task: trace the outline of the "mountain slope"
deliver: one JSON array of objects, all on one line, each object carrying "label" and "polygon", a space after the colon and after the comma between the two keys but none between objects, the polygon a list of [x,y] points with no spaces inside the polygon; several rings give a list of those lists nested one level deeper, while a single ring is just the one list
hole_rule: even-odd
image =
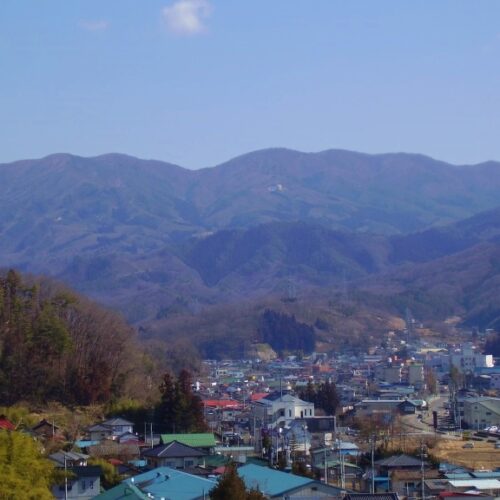
[{"label": "mountain slope", "polygon": [[[375,156],[336,150],[312,154],[280,149],[256,151],[221,165],[193,172],[174,165],[113,154],[88,159],[64,154],[0,165],[0,261],[3,266],[15,266],[26,271],[49,274],[62,279],[98,299],[124,311],[133,322],[164,316],[176,311],[193,311],[204,305],[273,293],[283,295],[290,286],[305,289],[358,279],[405,262],[420,262],[463,250],[483,241],[497,219],[496,213],[478,215],[470,229],[459,225],[444,229],[432,227],[439,223],[458,220],[496,206],[500,189],[500,164],[492,162],[474,166],[454,166],[418,155],[392,154]],[[390,239],[370,234],[366,230],[395,235]],[[407,235],[417,228],[421,233]]]}]

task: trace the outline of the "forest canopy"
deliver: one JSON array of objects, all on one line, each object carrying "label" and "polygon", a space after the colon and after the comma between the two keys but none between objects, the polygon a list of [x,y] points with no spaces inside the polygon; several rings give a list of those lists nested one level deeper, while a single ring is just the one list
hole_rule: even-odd
[{"label": "forest canopy", "polygon": [[260,334],[263,341],[271,345],[272,348],[281,354],[285,352],[295,352],[300,351],[304,353],[310,353],[314,350],[315,344],[315,335],[314,328],[304,323],[297,321],[294,315],[289,315],[268,309],[261,315],[260,328]]},{"label": "forest canopy", "polygon": [[144,363],[140,362],[141,351],[137,347],[133,330],[117,315],[49,280],[24,278],[14,270],[0,274],[0,404],[10,405],[22,400],[42,403],[53,399],[68,404],[89,404],[105,402],[125,394],[130,388],[133,380],[141,377]]}]

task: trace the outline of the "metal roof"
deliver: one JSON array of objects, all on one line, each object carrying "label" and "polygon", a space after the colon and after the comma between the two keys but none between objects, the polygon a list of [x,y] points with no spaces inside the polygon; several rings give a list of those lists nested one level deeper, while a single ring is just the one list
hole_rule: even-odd
[{"label": "metal roof", "polygon": [[242,466],[238,469],[238,473],[245,483],[247,489],[256,488],[266,495],[271,496],[281,495],[290,490],[316,482],[312,479],[252,464]]},{"label": "metal roof", "polygon": [[96,497],[97,500],[107,500],[130,499],[130,500],[151,498],[148,494],[153,495],[153,498],[162,498],[180,500],[193,500],[208,496],[209,491],[217,484],[214,481],[166,467],[160,467],[128,479],[123,482],[118,486]]},{"label": "metal roof", "polygon": [[192,447],[199,448],[215,447],[216,443],[215,438],[213,433],[194,433],[190,434],[161,434],[161,440],[163,444],[167,444],[173,441],[178,441],[178,442]]}]

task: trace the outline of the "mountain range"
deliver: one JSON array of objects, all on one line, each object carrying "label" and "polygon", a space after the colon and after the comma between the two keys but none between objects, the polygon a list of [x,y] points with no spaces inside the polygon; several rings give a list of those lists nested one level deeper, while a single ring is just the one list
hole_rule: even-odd
[{"label": "mountain range", "polygon": [[377,306],[396,313],[407,303],[433,317],[459,312],[467,324],[496,325],[500,315],[498,311],[500,220],[500,163],[454,166],[421,155],[401,154],[369,155],[341,150],[307,153],[275,148],[246,154],[217,166],[194,171],[171,164],[116,154],[87,158],[64,154],[0,165],[0,265],[56,277],[112,307],[122,310],[130,321],[156,329],[171,317],[195,315],[202,309],[233,306],[261,298],[311,296],[319,291],[350,289],[388,299]]}]

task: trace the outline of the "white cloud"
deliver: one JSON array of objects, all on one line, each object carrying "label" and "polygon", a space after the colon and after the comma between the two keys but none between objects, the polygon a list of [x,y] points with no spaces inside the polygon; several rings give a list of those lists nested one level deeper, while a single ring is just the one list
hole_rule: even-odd
[{"label": "white cloud", "polygon": [[79,23],[82,28],[83,28],[89,31],[102,31],[107,29],[109,25],[108,21],[104,20],[83,20]]},{"label": "white cloud", "polygon": [[205,21],[210,17],[212,10],[212,6],[208,0],[177,0],[171,5],[163,8],[162,15],[167,28],[172,33],[178,35],[196,35],[206,31]]}]

